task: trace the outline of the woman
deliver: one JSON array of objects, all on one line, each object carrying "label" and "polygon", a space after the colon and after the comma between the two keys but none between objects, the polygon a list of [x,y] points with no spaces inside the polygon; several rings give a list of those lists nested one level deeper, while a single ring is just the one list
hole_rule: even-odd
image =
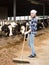
[{"label": "woman", "polygon": [[31,51],[32,51],[30,56],[28,57],[33,58],[36,56],[36,55],[34,47],[34,36],[35,36],[37,32],[36,33],[37,29],[37,20],[38,22],[36,15],[37,11],[36,10],[32,10],[30,11],[31,21],[29,23],[29,30],[23,34],[26,34],[24,35],[28,34],[28,39],[29,43],[28,43],[31,49]]}]

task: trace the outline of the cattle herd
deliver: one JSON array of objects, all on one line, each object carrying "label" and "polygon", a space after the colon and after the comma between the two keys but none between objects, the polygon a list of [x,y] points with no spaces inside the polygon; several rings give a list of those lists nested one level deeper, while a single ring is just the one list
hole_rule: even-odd
[{"label": "cattle herd", "polygon": [[[10,21],[12,20],[9,21],[5,19],[6,20],[0,20],[0,36],[10,36],[19,34],[23,34],[25,31],[27,27],[27,31],[29,29],[28,24],[29,24],[28,21]],[[42,27],[46,27],[47,28],[48,27],[48,23],[46,19],[45,18],[44,22],[42,21],[44,20],[38,21],[37,26],[37,30],[40,30],[44,28]]]}]

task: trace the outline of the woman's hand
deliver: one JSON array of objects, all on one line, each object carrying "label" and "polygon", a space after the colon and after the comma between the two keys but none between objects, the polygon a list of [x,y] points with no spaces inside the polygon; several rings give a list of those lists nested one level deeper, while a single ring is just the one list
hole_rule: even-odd
[{"label": "woman's hand", "polygon": [[24,35],[27,35],[28,33],[29,32],[24,32]]}]

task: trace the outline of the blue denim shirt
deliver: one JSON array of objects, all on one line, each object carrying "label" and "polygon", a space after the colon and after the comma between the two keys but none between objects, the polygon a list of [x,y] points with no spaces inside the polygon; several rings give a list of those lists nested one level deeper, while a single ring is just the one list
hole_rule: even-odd
[{"label": "blue denim shirt", "polygon": [[37,32],[37,22],[38,22],[37,18],[33,18],[29,23],[29,29],[31,29],[31,33],[36,34]]}]

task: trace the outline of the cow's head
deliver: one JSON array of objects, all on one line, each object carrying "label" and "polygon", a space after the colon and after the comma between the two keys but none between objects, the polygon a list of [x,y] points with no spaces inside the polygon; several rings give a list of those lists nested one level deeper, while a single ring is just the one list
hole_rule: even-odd
[{"label": "cow's head", "polygon": [[21,27],[20,31],[23,35],[25,31],[25,26],[21,26]]}]

